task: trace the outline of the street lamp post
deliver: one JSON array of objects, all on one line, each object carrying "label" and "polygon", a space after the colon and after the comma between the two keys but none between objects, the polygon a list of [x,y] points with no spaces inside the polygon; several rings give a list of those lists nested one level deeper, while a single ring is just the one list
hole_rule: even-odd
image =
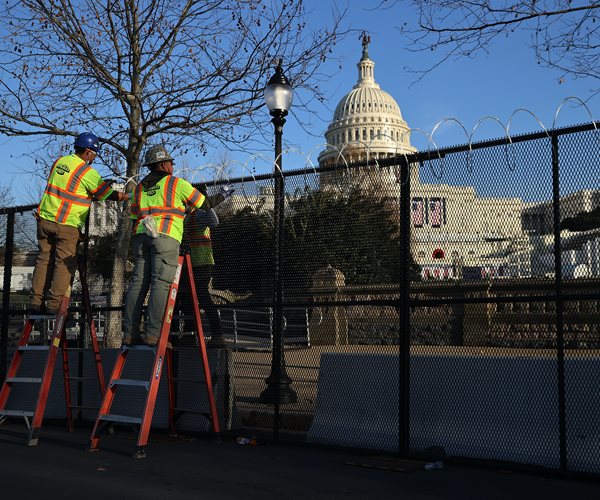
[{"label": "street lamp post", "polygon": [[[260,395],[261,402],[275,405],[275,418],[278,419],[279,411],[279,405],[297,402],[297,395],[290,386],[291,380],[286,371],[284,351],[283,322],[283,284],[281,270],[281,264],[284,222],[284,180],[282,170],[282,136],[285,119],[292,102],[292,87],[283,73],[281,58],[274,74],[270,79],[264,91],[265,100],[274,124],[275,140],[274,202],[274,246],[275,244],[273,299],[274,306],[273,323],[273,346],[271,372],[266,381],[267,387]],[[275,429],[279,428],[277,423]]]}]

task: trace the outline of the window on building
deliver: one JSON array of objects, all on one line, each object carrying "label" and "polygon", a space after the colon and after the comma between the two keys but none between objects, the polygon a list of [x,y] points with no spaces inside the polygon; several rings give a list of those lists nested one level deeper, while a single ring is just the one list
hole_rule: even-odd
[{"label": "window on building", "polygon": [[363,134],[362,134],[363,136],[363,140],[367,140],[367,130],[365,129],[362,130]]},{"label": "window on building", "polygon": [[432,256],[433,259],[444,259],[445,257],[444,251],[441,249],[438,248],[433,251]]}]

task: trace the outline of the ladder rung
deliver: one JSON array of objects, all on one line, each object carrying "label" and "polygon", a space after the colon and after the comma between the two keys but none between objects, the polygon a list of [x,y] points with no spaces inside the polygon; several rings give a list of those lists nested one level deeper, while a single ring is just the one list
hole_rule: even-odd
[{"label": "ladder rung", "polygon": [[9,377],[11,378],[6,378],[6,382],[9,383],[41,383],[42,379],[41,378],[23,377]]},{"label": "ladder rung", "polygon": [[47,351],[51,348],[49,346],[39,345],[26,345],[22,346],[19,346],[18,349],[20,351]]},{"label": "ladder rung", "polygon": [[75,409],[83,409],[98,410],[99,408],[99,406],[80,405],[69,405],[70,408]]},{"label": "ladder rung", "polygon": [[21,410],[10,410],[4,409],[6,410],[0,410],[0,415],[9,416],[15,416],[32,417],[34,413],[33,411]]},{"label": "ladder rung", "polygon": [[97,380],[97,377],[74,377],[70,376],[65,378],[67,378],[67,380],[79,382],[82,381],[93,380]]},{"label": "ladder rung", "polygon": [[120,415],[110,414],[106,414],[104,415],[100,415],[99,419],[105,421],[111,421],[124,423],[141,424],[143,418]]},{"label": "ladder rung", "polygon": [[145,387],[147,390],[149,387],[149,381],[130,379],[114,379],[110,381],[110,386],[118,385],[131,386],[138,386]]},{"label": "ladder rung", "polygon": [[51,319],[55,319],[57,316],[57,314],[43,314],[39,313],[41,314],[32,314],[28,315],[28,320]]},{"label": "ladder rung", "polygon": [[121,347],[131,350],[147,350],[154,351],[156,347],[156,345],[136,344],[134,345],[124,345]]}]

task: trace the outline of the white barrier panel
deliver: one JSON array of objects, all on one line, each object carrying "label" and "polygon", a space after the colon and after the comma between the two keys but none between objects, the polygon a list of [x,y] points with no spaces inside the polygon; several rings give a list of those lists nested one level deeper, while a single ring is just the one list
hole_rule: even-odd
[{"label": "white barrier panel", "polygon": [[[442,446],[450,456],[488,459],[532,464],[555,468],[559,466],[559,432],[556,358],[547,352],[535,356],[413,355],[411,359],[410,447],[414,452],[433,446]],[[399,414],[398,410],[399,372],[399,357],[394,355],[324,353],[321,358],[315,414],[308,436],[309,442],[398,452]],[[600,357],[583,355],[565,360],[566,392],[567,454],[569,469],[600,472],[600,412],[598,384],[600,377]]]},{"label": "white barrier panel", "polygon": [[308,442],[391,451],[398,451],[399,396],[399,364],[397,356],[389,355],[363,354],[324,353],[321,357],[315,413],[307,438]]}]

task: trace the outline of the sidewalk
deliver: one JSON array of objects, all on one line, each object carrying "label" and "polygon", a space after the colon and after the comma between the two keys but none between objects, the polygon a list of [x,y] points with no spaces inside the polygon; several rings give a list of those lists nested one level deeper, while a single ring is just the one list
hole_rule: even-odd
[{"label": "sidewalk", "polygon": [[[0,480],[2,487],[2,498],[79,498],[109,500],[113,498],[144,499],[275,499],[337,499],[466,500],[471,499],[494,500],[512,500],[540,498],[547,500],[594,500],[600,498],[600,482],[550,478],[501,470],[483,469],[446,464],[443,470],[425,471],[420,462],[402,461],[387,456],[381,460],[389,465],[386,471],[353,464],[373,462],[373,456],[359,454],[350,450],[327,450],[306,446],[269,443],[257,446],[239,446],[229,437],[219,443],[208,437],[185,437],[171,438],[163,434],[152,434],[148,449],[148,458],[140,460],[130,458],[136,447],[133,435],[124,431],[102,436],[101,451],[94,453],[85,452],[91,430],[83,428],[70,434],[60,426],[48,425],[42,429],[39,445],[31,449],[24,445],[25,426],[17,422],[0,425]],[[399,467],[409,472],[390,470]]]}]

